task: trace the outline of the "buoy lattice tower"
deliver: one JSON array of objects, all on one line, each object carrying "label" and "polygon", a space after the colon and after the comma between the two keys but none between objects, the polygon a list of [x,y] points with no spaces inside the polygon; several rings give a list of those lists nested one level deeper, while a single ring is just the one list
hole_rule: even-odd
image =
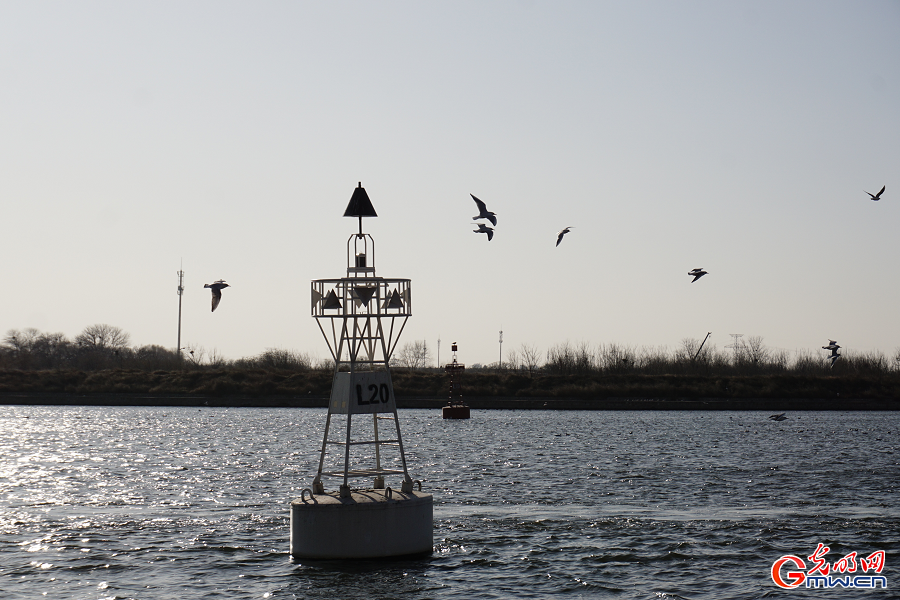
[{"label": "buoy lattice tower", "polygon": [[[311,282],[312,313],[334,359],[334,375],[317,472],[310,489],[291,503],[291,554],[298,557],[321,558],[362,558],[395,556],[432,551],[432,496],[421,492],[421,484],[409,476],[390,372],[390,359],[411,312],[411,280],[376,276],[374,239],[362,229],[362,217],[377,217],[366,191],[359,183],[343,216],[359,218],[359,230],[348,238],[346,277],[334,279],[318,279]],[[325,478],[340,478],[339,492],[326,491]],[[386,476],[401,476],[399,493],[386,484]],[[360,478],[371,478],[371,488],[350,485]]]},{"label": "buoy lattice tower", "polygon": [[[389,367],[390,357],[411,314],[410,279],[390,279],[375,276],[374,239],[362,231],[362,218],[376,215],[362,184],[355,190],[344,216],[359,217],[359,232],[350,236],[347,246],[348,265],[346,278],[312,280],[312,311],[335,363],[334,379],[317,475],[313,482],[313,492],[324,493],[323,477],[342,477],[341,494],[346,497],[350,492],[350,478],[373,476],[374,489],[384,488],[384,475],[403,474],[402,491],[411,491],[413,484],[407,468]],[[354,440],[352,436],[352,416],[372,414],[372,439]],[[353,451],[357,446],[372,446],[374,450],[374,466],[360,467],[351,462]],[[324,469],[329,446],[339,446],[343,451],[343,468],[337,471]],[[385,446],[398,449],[402,470],[385,468],[382,464],[382,450]],[[330,440],[331,426],[337,414],[346,417],[344,441]],[[379,421],[393,420],[395,439],[379,438]]]},{"label": "buoy lattice tower", "polygon": [[457,355],[458,344],[454,341],[451,346],[452,356],[452,363],[445,365],[445,371],[450,375],[450,382],[449,399],[447,405],[442,408],[442,415],[444,419],[466,419],[470,418],[470,409],[463,399],[461,381],[462,375],[465,370],[465,365],[458,362]]}]

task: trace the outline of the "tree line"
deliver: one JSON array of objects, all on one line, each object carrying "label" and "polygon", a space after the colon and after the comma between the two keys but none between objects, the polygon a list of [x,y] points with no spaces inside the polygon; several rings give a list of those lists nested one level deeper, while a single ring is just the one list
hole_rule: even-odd
[{"label": "tree line", "polygon": [[[502,363],[468,365],[469,370],[512,371],[531,375],[597,375],[610,374],[734,376],[739,375],[871,375],[900,374],[900,348],[889,356],[880,351],[864,352],[844,351],[840,359],[833,363],[825,357],[827,353],[814,350],[791,352],[766,347],[761,336],[751,336],[724,349],[687,337],[673,350],[663,347],[635,347],[612,343],[595,345],[567,341],[552,346],[543,354],[532,344],[525,343],[508,352]],[[72,340],[61,333],[44,333],[32,328],[8,331],[0,344],[0,369],[40,370],[55,369],[74,369],[88,371],[107,369],[175,370],[189,368],[254,368],[295,371],[315,369],[333,370],[332,360],[319,360],[305,353],[282,349],[271,348],[253,357],[227,360],[214,351],[190,343],[179,352],[158,345],[130,346],[130,335],[117,327],[105,324],[96,324],[87,327]],[[434,358],[426,340],[415,340],[400,347],[391,358],[391,367],[411,371],[434,370]]]},{"label": "tree line", "polygon": [[[685,338],[673,351],[665,347],[636,347],[612,343],[595,345],[585,342],[575,344],[568,341],[554,345],[543,354],[534,344],[522,343],[518,348],[508,351],[503,361],[484,365],[477,363],[466,365],[471,370],[520,372],[533,376],[537,374],[582,376],[611,374],[736,376],[745,375],[832,375],[849,374],[866,376],[893,373],[900,374],[900,347],[890,357],[879,351],[865,352],[844,351],[839,359],[832,364],[829,352],[813,350],[791,352],[767,347],[760,335],[738,340],[728,348],[722,349],[694,338]],[[392,367],[415,371],[444,367],[433,363],[434,358],[426,340],[417,340],[400,347],[390,361]]]},{"label": "tree line", "polygon": [[0,369],[36,370],[71,369],[90,371],[107,369],[174,370],[189,368],[263,368],[285,370],[303,370],[327,366],[331,363],[318,364],[306,354],[282,349],[268,349],[257,356],[226,361],[216,350],[209,351],[195,344],[190,344],[178,351],[157,345],[130,346],[130,335],[118,327],[105,324],[96,324],[87,327],[72,340],[62,333],[45,333],[33,328],[8,331],[0,344]]}]

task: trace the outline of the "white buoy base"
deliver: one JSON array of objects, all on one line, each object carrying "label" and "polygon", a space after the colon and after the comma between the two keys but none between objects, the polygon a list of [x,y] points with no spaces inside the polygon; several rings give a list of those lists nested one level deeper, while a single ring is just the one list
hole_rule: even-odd
[{"label": "white buoy base", "polygon": [[420,492],[397,492],[389,488],[352,490],[350,497],[341,498],[338,491],[312,495],[304,493],[302,497],[291,502],[290,554],[296,558],[325,559],[355,559],[380,558],[429,553],[433,551],[433,496]]}]

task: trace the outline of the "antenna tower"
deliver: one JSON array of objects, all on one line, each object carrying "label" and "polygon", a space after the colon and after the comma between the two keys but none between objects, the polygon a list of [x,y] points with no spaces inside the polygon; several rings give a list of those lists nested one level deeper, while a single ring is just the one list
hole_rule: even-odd
[{"label": "antenna tower", "polygon": [[177,272],[178,278],[178,285],[177,289],[178,299],[178,320],[177,343],[176,351],[179,357],[181,357],[181,338],[182,304],[182,297],[184,288],[183,285],[183,279],[184,273],[181,269]]}]

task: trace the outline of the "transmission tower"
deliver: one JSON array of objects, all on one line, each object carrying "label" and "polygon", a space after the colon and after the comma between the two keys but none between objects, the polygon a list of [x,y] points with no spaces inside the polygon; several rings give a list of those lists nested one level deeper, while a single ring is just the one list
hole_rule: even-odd
[{"label": "transmission tower", "polygon": [[734,353],[735,359],[736,360],[739,350],[742,346],[742,342],[738,339],[745,334],[728,334],[734,339],[733,343],[724,347],[733,349]]}]

